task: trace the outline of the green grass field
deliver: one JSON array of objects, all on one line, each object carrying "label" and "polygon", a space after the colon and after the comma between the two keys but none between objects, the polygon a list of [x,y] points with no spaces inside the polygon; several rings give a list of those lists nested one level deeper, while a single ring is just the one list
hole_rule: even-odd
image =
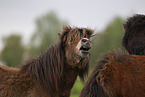
[{"label": "green grass field", "polygon": [[80,92],[83,87],[83,82],[78,79],[77,79],[73,87],[72,92],[70,97],[79,97]]}]

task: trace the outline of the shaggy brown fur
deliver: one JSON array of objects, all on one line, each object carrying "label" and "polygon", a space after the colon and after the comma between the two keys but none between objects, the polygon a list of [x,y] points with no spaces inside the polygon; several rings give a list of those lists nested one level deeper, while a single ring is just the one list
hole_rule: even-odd
[{"label": "shaggy brown fur", "polygon": [[123,38],[122,44],[125,48],[130,54],[141,55],[145,55],[145,15],[135,14],[137,15],[135,15],[132,17],[130,17],[124,26],[125,32],[125,34]]},{"label": "shaggy brown fur", "polygon": [[105,55],[105,57],[101,60],[99,62],[96,66],[81,92],[80,97],[145,97],[145,56],[135,55],[130,55],[126,52],[122,51],[116,51]]},{"label": "shaggy brown fur", "polygon": [[[92,30],[84,28],[75,28],[65,27],[61,35],[60,36],[59,42],[55,46],[51,46],[48,50],[48,51],[42,54],[38,57],[27,62],[19,69],[15,68],[11,68],[6,66],[0,66],[0,97],[69,97],[74,83],[78,75],[79,75],[82,81],[88,72],[89,56],[87,57],[83,56],[85,57],[80,56],[76,50],[76,46],[79,41],[80,40],[85,37],[85,38],[89,38],[92,34]],[[87,42],[88,46],[89,42]]]}]

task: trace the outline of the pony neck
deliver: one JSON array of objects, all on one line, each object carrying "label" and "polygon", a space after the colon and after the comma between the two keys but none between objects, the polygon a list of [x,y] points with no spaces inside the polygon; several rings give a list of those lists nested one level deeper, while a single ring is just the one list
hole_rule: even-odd
[{"label": "pony neck", "polygon": [[61,47],[57,45],[50,47],[47,52],[44,53],[35,59],[31,60],[28,62],[23,66],[22,65],[21,71],[27,71],[31,78],[42,91],[43,92],[49,97],[62,97],[59,95],[62,95],[64,97],[69,97],[70,93],[70,92],[77,77],[79,73],[79,69],[77,68],[70,68],[72,67],[67,64],[66,65],[65,58],[65,54],[62,47]]},{"label": "pony neck", "polygon": [[79,75],[80,69],[76,68],[72,68],[71,66],[64,66],[63,76],[62,77],[60,85],[60,88],[59,92],[62,97],[70,97],[71,91],[72,88],[76,80],[78,75]]}]

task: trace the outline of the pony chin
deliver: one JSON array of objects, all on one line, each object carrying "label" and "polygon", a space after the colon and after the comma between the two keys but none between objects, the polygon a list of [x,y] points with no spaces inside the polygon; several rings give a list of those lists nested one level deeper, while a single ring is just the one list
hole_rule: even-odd
[{"label": "pony chin", "polygon": [[83,58],[81,61],[80,59],[80,65],[79,63],[78,68],[83,69],[87,67],[88,67],[89,59],[89,57],[87,57]]}]

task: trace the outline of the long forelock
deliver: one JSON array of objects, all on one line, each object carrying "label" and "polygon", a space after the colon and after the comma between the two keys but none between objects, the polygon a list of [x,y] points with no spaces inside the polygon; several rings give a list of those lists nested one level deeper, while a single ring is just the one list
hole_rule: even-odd
[{"label": "long forelock", "polygon": [[76,28],[78,27],[73,28],[69,27],[65,27],[63,30],[62,34],[60,36],[61,41],[63,41],[65,43],[69,43],[69,42],[81,39],[83,37],[89,38],[93,33],[94,32],[90,29],[82,28]]}]

